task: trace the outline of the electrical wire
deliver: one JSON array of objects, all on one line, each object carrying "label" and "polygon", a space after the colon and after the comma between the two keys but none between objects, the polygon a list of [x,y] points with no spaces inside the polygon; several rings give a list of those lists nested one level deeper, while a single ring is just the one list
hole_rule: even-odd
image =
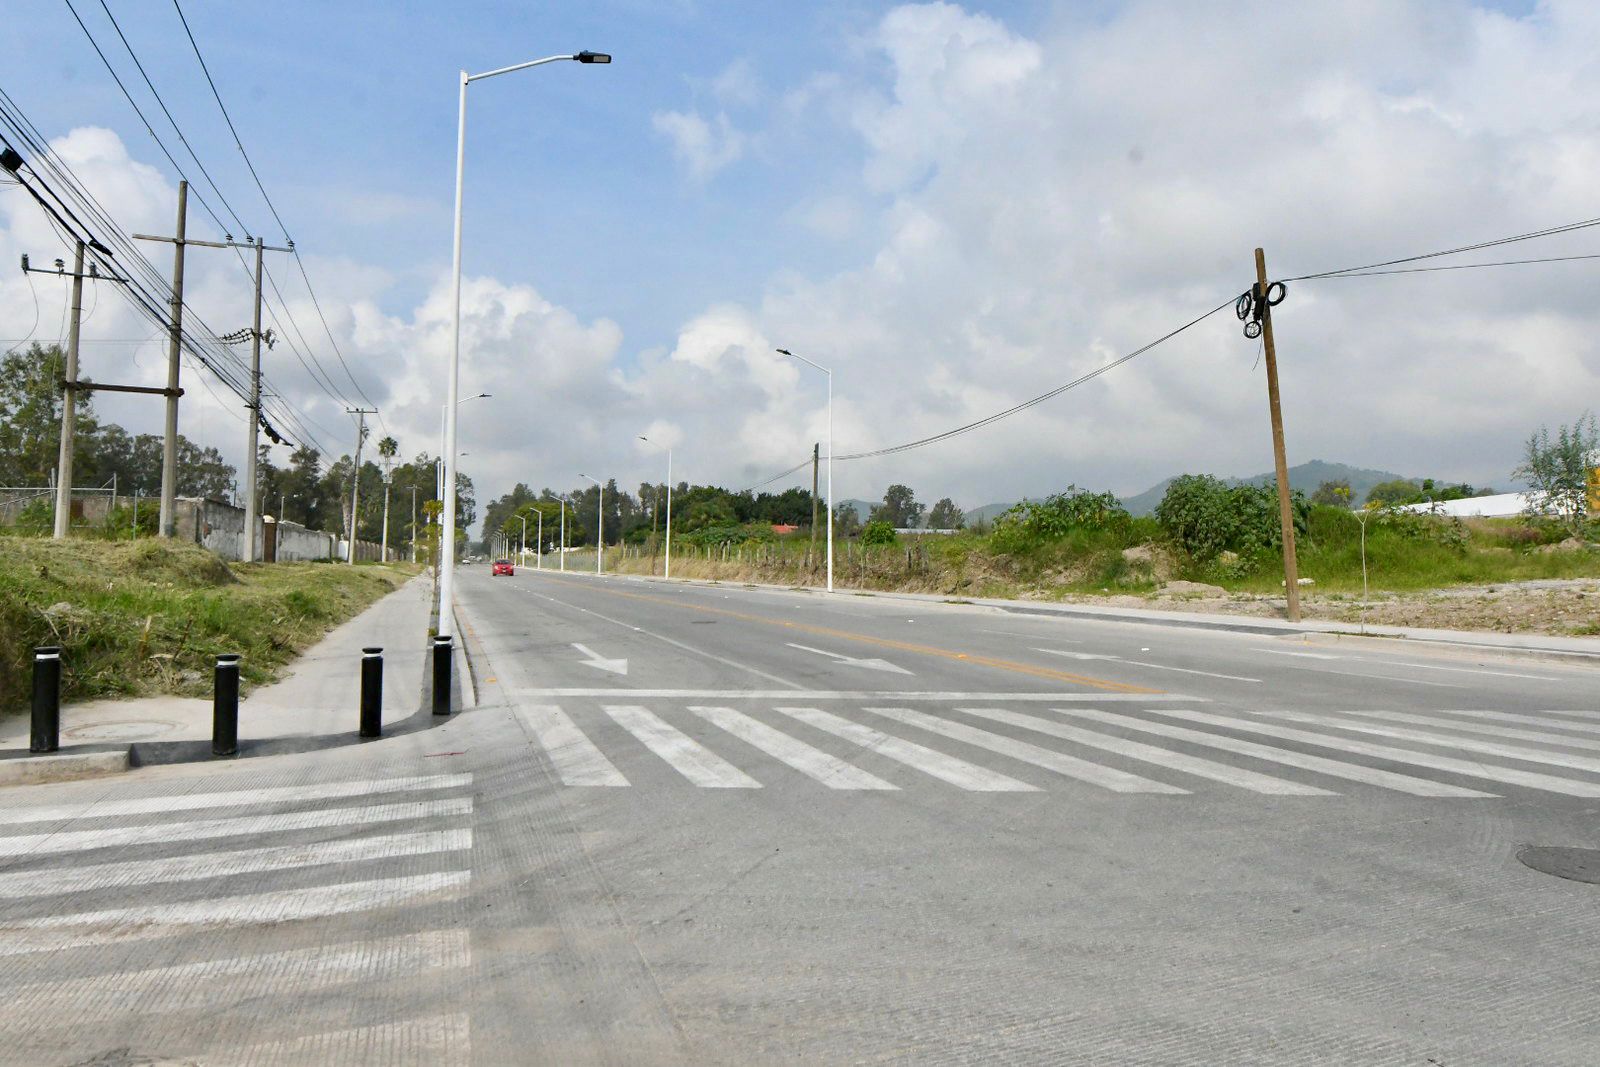
[{"label": "electrical wire", "polygon": [[1348,275],[1360,272],[1375,272],[1380,269],[1430,259],[1437,258],[1586,229],[1600,225],[1600,218],[1593,218],[1528,232],[1437,251],[1329,271],[1281,279],[1286,282],[1312,280]]},{"label": "electrical wire", "polygon": [[28,330],[27,335],[19,340],[6,351],[5,355],[9,356],[26,344],[31,341],[37,328],[40,316],[40,307],[37,292],[30,274],[25,272],[24,278],[28,285],[33,300],[34,314],[33,322]]},{"label": "electrical wire", "polygon": [[892,455],[940,442],[992,424],[1045,402],[1088,382],[1146,353],[1235,303],[1235,298],[1230,298],[1214,308],[1128,353],[1057,387],[1014,406],[986,417],[943,432],[898,445],[833,457],[841,462]]},{"label": "electrical wire", "polygon": [[807,455],[807,458],[797,465],[738,491],[739,494],[750,492],[770,484],[799,471],[813,462],[813,458]]},{"label": "electrical wire", "polygon": [[1518,265],[1541,264],[1600,259],[1600,254],[1582,254],[1576,255],[1436,266],[1340,272],[1323,276],[1310,280],[1321,280],[1449,271]]}]

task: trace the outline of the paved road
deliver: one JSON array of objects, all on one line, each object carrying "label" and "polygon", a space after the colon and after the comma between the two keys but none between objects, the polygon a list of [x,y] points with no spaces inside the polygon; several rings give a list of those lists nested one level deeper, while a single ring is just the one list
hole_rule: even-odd
[{"label": "paved road", "polygon": [[1373,644],[1305,644],[1242,634],[1035,617],[961,606],[528,572],[496,579],[469,567],[459,583],[482,703],[440,729],[331,753],[145,771],[117,782],[8,791],[0,820],[0,981],[12,1010],[0,1016],[5,1045],[19,1063],[860,1063],[1590,1065],[1600,1060],[1594,953],[1600,887],[1538,874],[1515,860],[1522,844],[1600,847],[1600,672]]}]

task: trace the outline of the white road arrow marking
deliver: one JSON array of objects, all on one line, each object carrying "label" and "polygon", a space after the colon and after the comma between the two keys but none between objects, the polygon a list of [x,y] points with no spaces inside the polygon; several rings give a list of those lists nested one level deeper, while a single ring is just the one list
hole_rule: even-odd
[{"label": "white road arrow marking", "polygon": [[586,665],[616,674],[626,676],[628,672],[628,661],[624,659],[605,659],[582,644],[573,643],[572,646],[588,658],[582,662]]},{"label": "white road arrow marking", "polygon": [[1117,660],[1121,657],[1111,655],[1084,653],[1053,649],[1036,648],[1035,651],[1056,655],[1079,660]]},{"label": "white road arrow marking", "polygon": [[911,671],[878,658],[855,658],[824,650],[789,642],[787,646],[831,658],[848,665],[869,669],[911,675]]}]

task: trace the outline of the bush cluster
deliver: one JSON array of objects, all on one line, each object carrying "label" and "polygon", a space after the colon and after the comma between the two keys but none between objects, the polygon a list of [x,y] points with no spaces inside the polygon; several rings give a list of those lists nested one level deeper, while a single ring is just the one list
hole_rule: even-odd
[{"label": "bush cluster", "polygon": [[882,546],[895,544],[897,540],[896,532],[894,526],[888,521],[876,520],[867,523],[863,528],[860,537],[861,544],[868,546]]},{"label": "bush cluster", "polygon": [[1125,540],[1132,522],[1130,515],[1111,492],[1096,493],[1071,485],[1063,492],[1051,495],[1042,501],[1024,501],[1011,507],[995,521],[994,542],[1001,551],[1014,552],[1084,532],[1110,532]]},{"label": "bush cluster", "polygon": [[[1210,475],[1183,475],[1173,480],[1154,514],[1163,531],[1196,561],[1210,561],[1225,551],[1233,551],[1244,559],[1281,546],[1282,536],[1276,488],[1267,486],[1244,484],[1232,486]],[[1303,493],[1291,491],[1291,505],[1297,534],[1306,532],[1311,507]]]}]

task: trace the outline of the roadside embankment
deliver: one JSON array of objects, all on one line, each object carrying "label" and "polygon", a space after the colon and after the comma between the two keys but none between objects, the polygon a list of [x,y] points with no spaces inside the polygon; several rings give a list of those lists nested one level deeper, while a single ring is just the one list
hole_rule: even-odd
[{"label": "roadside embankment", "polygon": [[166,694],[206,696],[210,691],[213,656],[223,652],[242,654],[242,680],[248,685],[266,682],[323,635],[403,584],[417,570],[405,564],[347,566],[325,563],[229,564],[199,546],[154,540],[125,542],[69,541],[0,537],[0,712],[21,710],[28,701],[32,647],[51,644],[63,647],[63,699],[71,701],[97,697]]}]

